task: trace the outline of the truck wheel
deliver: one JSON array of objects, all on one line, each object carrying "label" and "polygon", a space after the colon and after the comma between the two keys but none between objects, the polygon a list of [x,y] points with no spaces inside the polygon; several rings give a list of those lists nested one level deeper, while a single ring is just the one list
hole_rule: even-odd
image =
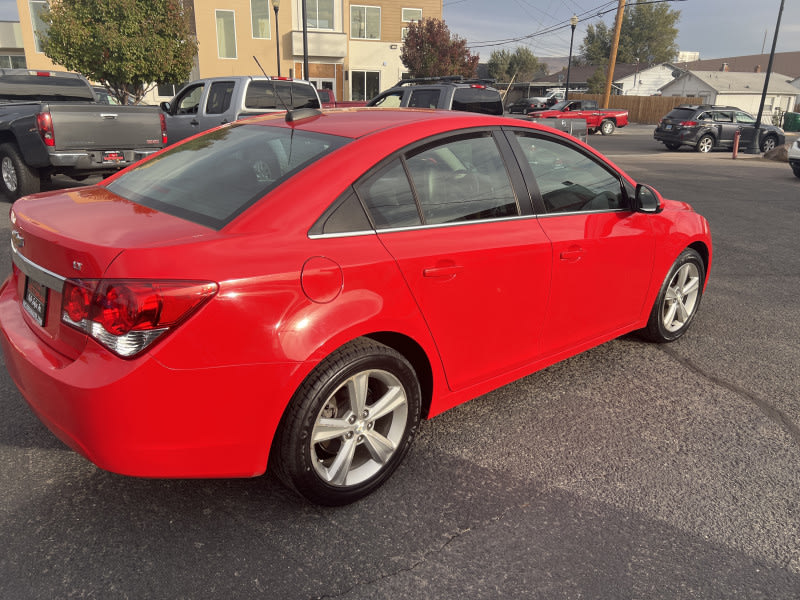
[{"label": "truck wheel", "polygon": [[0,189],[10,198],[14,200],[22,196],[40,191],[40,179],[37,171],[24,163],[15,145],[8,143],[0,144]]},{"label": "truck wheel", "polygon": [[602,135],[611,135],[615,131],[616,127],[615,123],[610,120],[604,120],[600,126],[600,131]]}]

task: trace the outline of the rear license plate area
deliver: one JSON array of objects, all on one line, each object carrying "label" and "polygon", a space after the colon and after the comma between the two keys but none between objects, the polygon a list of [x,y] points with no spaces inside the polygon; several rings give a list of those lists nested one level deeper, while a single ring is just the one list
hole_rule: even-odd
[{"label": "rear license plate area", "polygon": [[105,164],[112,164],[126,161],[123,152],[119,151],[103,151],[102,162]]},{"label": "rear license plate area", "polygon": [[23,303],[23,307],[26,311],[40,326],[44,326],[47,311],[48,297],[48,288],[42,284],[26,276]]},{"label": "rear license plate area", "polygon": [[665,130],[671,130],[673,126],[670,124],[666,124],[665,126]]}]

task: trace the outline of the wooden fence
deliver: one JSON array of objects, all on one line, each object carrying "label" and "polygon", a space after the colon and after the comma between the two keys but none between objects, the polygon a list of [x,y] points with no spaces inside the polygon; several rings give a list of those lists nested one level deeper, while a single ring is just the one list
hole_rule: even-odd
[{"label": "wooden fence", "polygon": [[[627,109],[629,113],[629,119],[630,123],[649,124],[656,124],[675,107],[681,104],[690,104],[695,105],[703,103],[701,98],[653,96],[643,96],[611,95],[609,102],[609,108]],[[570,93],[570,99],[589,99],[598,101],[598,105],[602,105],[603,95],[597,94],[582,94]]]}]

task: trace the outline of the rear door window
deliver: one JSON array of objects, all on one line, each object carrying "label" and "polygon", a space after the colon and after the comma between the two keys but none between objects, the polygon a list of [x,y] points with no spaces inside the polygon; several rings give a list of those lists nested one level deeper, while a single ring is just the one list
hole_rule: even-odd
[{"label": "rear door window", "polygon": [[249,83],[245,96],[245,108],[256,110],[281,110],[305,108],[320,108],[318,98],[314,89],[309,85],[288,81],[254,80]]},{"label": "rear door window", "polygon": [[235,84],[233,81],[218,81],[212,83],[210,88],[206,105],[206,114],[221,114],[227,111],[230,107]]}]

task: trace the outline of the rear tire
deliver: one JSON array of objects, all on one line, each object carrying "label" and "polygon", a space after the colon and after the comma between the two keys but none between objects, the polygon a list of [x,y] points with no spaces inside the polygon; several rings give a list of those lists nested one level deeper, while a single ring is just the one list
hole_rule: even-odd
[{"label": "rear tire", "polygon": [[333,506],[351,503],[373,492],[387,480],[402,460],[409,448],[417,431],[421,412],[421,391],[414,369],[404,357],[393,349],[369,339],[358,339],[340,348],[320,363],[296,392],[287,409],[275,438],[270,464],[283,482],[313,503]]},{"label": "rear tire", "polygon": [[715,144],[714,137],[708,134],[704,134],[698,141],[695,148],[697,152],[704,153],[709,153],[713,148]]},{"label": "rear tire", "polygon": [[800,178],[800,165],[791,165],[792,167],[793,172],[796,177]]},{"label": "rear tire", "polygon": [[0,147],[0,188],[7,196],[13,200],[29,194],[39,192],[41,188],[40,180],[38,172],[25,164],[16,146],[12,143],[2,143]]},{"label": "rear tire", "polygon": [[644,338],[655,343],[664,343],[676,340],[686,332],[698,310],[702,296],[705,279],[705,266],[699,254],[691,248],[687,248],[679,256],[666,276],[651,312],[647,326],[641,332]]},{"label": "rear tire", "polygon": [[602,135],[611,135],[615,131],[616,127],[615,123],[610,120],[603,120],[599,128]]}]

